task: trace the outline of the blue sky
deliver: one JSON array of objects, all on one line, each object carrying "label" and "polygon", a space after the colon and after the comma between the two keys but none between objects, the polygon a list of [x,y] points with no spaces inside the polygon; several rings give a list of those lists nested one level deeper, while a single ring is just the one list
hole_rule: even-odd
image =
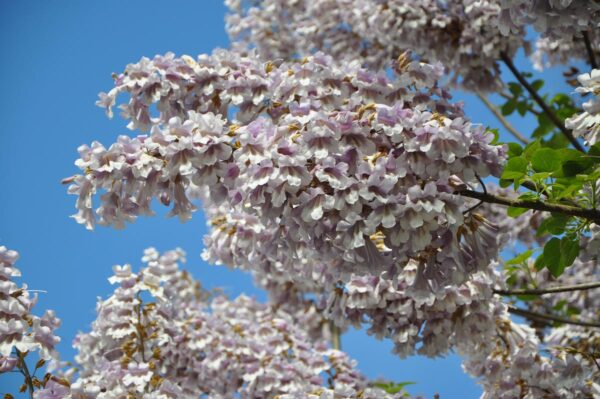
[{"label": "blue sky", "polygon": [[[132,134],[121,119],[108,120],[101,109],[94,106],[98,92],[111,89],[111,72],[121,72],[127,63],[136,62],[141,57],[172,51],[179,55],[211,52],[213,48],[229,46],[223,23],[225,9],[221,0],[182,0],[160,1],[151,0],[55,1],[0,2],[0,47],[3,61],[0,66],[2,130],[0,134],[0,244],[22,253],[18,265],[30,289],[44,290],[35,311],[41,315],[44,309],[54,309],[63,322],[59,332],[63,339],[60,350],[65,360],[73,357],[71,341],[78,330],[87,330],[95,315],[95,304],[98,296],[106,297],[113,290],[107,281],[113,264],[130,263],[137,267],[144,248],[154,246],[162,251],[180,246],[188,253],[187,268],[207,287],[224,287],[228,294],[235,296],[242,292],[264,299],[265,295],[253,287],[250,276],[221,267],[207,265],[200,259],[205,223],[200,213],[187,224],[165,218],[166,210],[160,208],[157,217],[142,219],[120,231],[100,227],[91,233],[68,217],[74,213],[74,197],[68,195],[59,180],[76,172],[77,146],[97,140],[110,145],[119,134]],[[409,391],[430,397],[439,392],[443,398],[476,398],[481,392],[476,383],[463,373],[457,356],[433,360],[422,358],[400,359],[391,355],[391,342],[378,342],[359,331],[351,331],[343,337],[343,348],[359,361],[359,368],[370,377],[383,377],[396,381],[416,381]],[[491,115],[474,97],[458,93],[457,99],[466,101],[467,114],[475,121],[492,126],[498,125]],[[17,380],[12,377],[0,376],[0,393],[15,393]],[[557,71],[543,74],[550,82],[563,82]],[[522,130],[527,131],[532,124],[525,123]]]}]

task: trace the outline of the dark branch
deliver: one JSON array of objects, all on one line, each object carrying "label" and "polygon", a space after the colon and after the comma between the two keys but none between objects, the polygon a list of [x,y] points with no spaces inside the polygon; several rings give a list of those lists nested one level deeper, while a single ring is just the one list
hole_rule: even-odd
[{"label": "dark branch", "polygon": [[598,224],[600,224],[600,211],[593,209],[582,208],[575,206],[551,203],[535,200],[512,199],[491,194],[468,190],[460,190],[455,192],[455,194],[475,199],[489,203],[493,203],[506,206],[530,209],[540,211],[544,211],[563,214],[583,218]]},{"label": "dark branch", "polygon": [[537,92],[517,69],[511,59],[505,52],[501,52],[501,58],[503,61],[515,76],[521,85],[527,90],[534,100],[548,117],[554,125],[558,127],[559,129],[577,150],[585,152],[583,147],[572,134],[572,132],[566,128],[563,122],[558,117],[549,107]]},{"label": "dark branch", "polygon": [[593,48],[587,31],[583,31],[582,34],[586,49],[592,69],[598,69],[598,64],[596,60]]},{"label": "dark branch", "polygon": [[512,306],[508,306],[508,311],[513,314],[524,317],[524,318],[535,321],[549,321],[561,323],[566,324],[577,325],[587,327],[600,328],[600,323],[589,322],[572,320],[559,317],[551,315],[538,313],[523,309]]},{"label": "dark branch", "polygon": [[600,282],[596,282],[592,283],[589,283],[573,285],[562,286],[545,288],[541,289],[529,289],[507,290],[497,289],[493,291],[495,293],[499,295],[509,296],[512,295],[543,295],[553,293],[588,290],[596,288],[600,288]]}]

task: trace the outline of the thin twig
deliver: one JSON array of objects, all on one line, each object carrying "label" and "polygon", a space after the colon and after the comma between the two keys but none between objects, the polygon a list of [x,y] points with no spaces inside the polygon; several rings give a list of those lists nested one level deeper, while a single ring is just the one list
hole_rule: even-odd
[{"label": "thin twig", "polygon": [[593,48],[587,31],[583,31],[582,34],[586,49],[592,69],[598,69],[598,64],[596,60]]},{"label": "thin twig", "polygon": [[[468,214],[486,202],[482,200],[481,199],[478,203],[472,206],[463,212],[463,215],[467,215]],[[485,194],[487,194],[487,188],[485,184],[479,175],[476,174],[476,176],[478,180],[482,186],[483,192]]]},{"label": "thin twig", "polygon": [[549,107],[537,92],[517,69],[509,56],[505,53],[501,51],[501,58],[517,79],[522,86],[526,89],[534,100],[540,107],[548,117],[554,125],[558,127],[559,129],[577,150],[585,152],[583,147],[572,134],[572,132],[566,128],[563,122],[558,117]]},{"label": "thin twig", "polygon": [[465,210],[464,212],[463,210],[463,215],[467,215],[468,214],[486,202],[481,200],[479,202]]},{"label": "thin twig", "polygon": [[483,94],[477,90],[476,95],[484,104],[494,115],[506,129],[506,130],[518,140],[524,144],[528,144],[530,141],[513,127],[496,106],[490,102],[488,98]]},{"label": "thin twig", "polygon": [[460,190],[455,192],[456,195],[472,198],[486,202],[513,207],[516,207],[556,213],[579,217],[589,220],[595,223],[600,223],[600,210],[583,208],[577,206],[549,203],[537,200],[532,200],[512,199],[488,193],[483,193],[470,190]]},{"label": "thin twig", "polygon": [[596,282],[592,283],[588,283],[573,285],[562,286],[552,287],[540,289],[527,289],[509,290],[495,289],[493,292],[499,295],[509,296],[512,295],[541,295],[553,293],[557,293],[575,291],[579,291],[588,290],[596,288],[600,288],[600,282]]},{"label": "thin twig", "polygon": [[508,305],[508,311],[513,314],[532,320],[541,321],[551,321],[565,324],[569,324],[582,326],[587,327],[600,328],[600,323],[581,321],[572,320],[559,317],[551,315],[538,313]]},{"label": "thin twig", "polygon": [[593,360],[595,364],[598,369],[599,371],[600,369],[600,363],[596,360],[597,359],[593,357],[592,360]]},{"label": "thin twig", "polygon": [[482,179],[478,174],[475,174],[476,177],[480,184],[481,184],[482,188],[484,194],[488,194],[487,188],[484,181]]},{"label": "thin twig", "polygon": [[25,357],[22,352],[17,349],[15,349],[20,363],[19,367],[22,373],[25,378],[25,382],[27,386],[29,391],[29,395],[30,399],[33,399],[34,391],[33,381],[25,360]]}]

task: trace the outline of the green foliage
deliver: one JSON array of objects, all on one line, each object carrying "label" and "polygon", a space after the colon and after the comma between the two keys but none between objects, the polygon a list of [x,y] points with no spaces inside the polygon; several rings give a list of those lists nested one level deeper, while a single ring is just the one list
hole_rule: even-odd
[{"label": "green foliage", "polygon": [[508,216],[515,218],[519,216],[529,210],[530,209],[525,208],[515,207],[508,207],[507,212]]},{"label": "green foliage", "polygon": [[579,253],[580,249],[578,237],[573,237],[565,236],[562,238],[554,237],[545,244],[542,254],[536,259],[535,266],[537,270],[542,270],[545,266],[554,277],[558,277],[564,272],[565,268],[571,265]]},{"label": "green foliage", "polygon": [[573,219],[571,216],[560,214],[552,214],[550,217],[542,221],[536,233],[538,237],[540,237],[546,234],[556,235],[560,235],[564,233],[566,229],[568,222]]},{"label": "green foliage", "polygon": [[530,258],[534,251],[530,249],[513,258],[505,262],[505,265],[518,265],[522,264],[528,260]]},{"label": "green foliage", "polygon": [[[600,178],[600,143],[593,146],[586,153],[570,148],[570,143],[563,133],[559,131],[547,115],[539,109],[521,85],[515,82],[509,82],[508,87],[510,95],[501,107],[502,113],[507,116],[518,112],[521,117],[531,113],[538,125],[531,135],[534,140],[525,146],[515,143],[508,143],[508,159],[500,178],[500,186],[506,187],[512,186],[522,200],[566,205],[573,207],[588,208],[597,207],[596,183]],[[559,213],[553,213],[541,223],[536,233],[538,237],[550,236],[534,264],[537,270],[548,269],[553,276],[558,277],[572,264],[580,250],[579,240],[589,229],[590,220]],[[560,93],[553,96],[543,95],[545,101],[554,114],[562,121],[580,111],[569,94]],[[533,250],[528,250],[505,263],[508,274],[507,284],[516,271],[527,267],[526,262],[533,254]],[[509,206],[506,213],[511,217],[518,217],[529,209]],[[544,88],[544,80],[534,80],[530,85],[538,92]]]},{"label": "green foliage", "polygon": [[[503,115],[508,116],[512,114],[516,111],[522,117],[531,112],[538,113],[535,110],[534,102],[527,94],[519,83],[515,82],[508,82],[508,88],[511,96],[500,108]],[[544,80],[539,79],[532,82],[531,85],[537,92],[544,86]],[[551,123],[548,119],[549,124],[551,125]]]},{"label": "green foliage", "polygon": [[556,172],[561,169],[562,163],[558,151],[550,148],[541,148],[532,153],[531,158],[531,163],[532,169],[536,172]]},{"label": "green foliage", "polygon": [[581,200],[588,205],[596,199],[590,198],[590,192],[584,193],[582,189],[591,187],[600,177],[600,146],[593,146],[587,154],[570,148],[551,148],[544,142],[538,139],[523,147],[516,143],[510,143],[508,147],[508,159],[500,179],[500,186],[505,187],[513,185],[515,189],[525,184],[535,187],[535,195],[520,196],[524,199],[537,200],[542,193],[548,201],[560,203],[566,199],[571,205]]},{"label": "green foliage", "polygon": [[[389,381],[390,382],[384,381],[386,382],[374,382],[373,384],[374,386],[383,390],[390,394],[396,394],[402,392],[406,386],[415,384],[415,382],[401,382],[397,383]],[[407,396],[409,395],[405,393],[403,396]]]},{"label": "green foliage", "polygon": [[528,168],[528,163],[527,159],[521,156],[516,156],[509,159],[507,163],[501,176],[501,179],[508,180],[519,180],[527,174]]},{"label": "green foliage", "polygon": [[532,256],[537,249],[529,249],[515,257],[509,260],[504,263],[504,267],[505,273],[507,277],[506,282],[509,287],[511,287],[515,285],[518,279],[518,276],[523,274],[528,275],[530,274],[528,261]]}]

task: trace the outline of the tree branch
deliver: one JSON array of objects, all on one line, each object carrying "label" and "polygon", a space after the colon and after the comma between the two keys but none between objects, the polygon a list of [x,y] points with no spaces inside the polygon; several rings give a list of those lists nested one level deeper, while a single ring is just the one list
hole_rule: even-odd
[{"label": "tree branch", "polygon": [[600,211],[593,209],[582,208],[575,206],[551,203],[533,200],[512,199],[495,195],[489,193],[485,193],[469,190],[460,190],[455,192],[455,194],[483,201],[489,203],[493,203],[513,207],[525,208],[540,211],[544,211],[563,214],[583,218],[591,221],[600,225]]},{"label": "tree branch", "polygon": [[333,349],[340,350],[341,350],[341,332],[338,326],[335,325],[333,321],[330,321],[330,329],[332,344]]},{"label": "tree branch", "polygon": [[559,129],[577,150],[585,152],[583,147],[572,134],[572,132],[566,128],[563,122],[558,117],[549,107],[537,92],[517,69],[511,59],[505,52],[501,52],[501,58],[517,79],[522,86],[527,90],[534,100],[548,117],[554,125],[558,127]]},{"label": "tree branch", "polygon": [[484,104],[494,115],[507,130],[511,134],[518,140],[524,144],[528,144],[530,141],[513,127],[495,105],[491,103],[485,95],[478,91],[475,92],[477,96]]},{"label": "tree branch", "polygon": [[551,315],[538,313],[508,305],[508,311],[513,314],[532,320],[539,321],[551,321],[565,324],[569,324],[582,326],[587,327],[600,328],[600,323],[589,322],[572,320],[559,317]]},{"label": "tree branch", "polygon": [[598,69],[599,67],[595,57],[594,51],[587,31],[583,31],[582,34],[586,49],[592,69]]},{"label": "tree branch", "polygon": [[592,283],[588,283],[573,285],[560,286],[541,289],[529,289],[507,290],[498,289],[492,290],[496,294],[505,296],[518,295],[542,295],[546,294],[555,293],[577,291],[587,290],[596,288],[600,288],[600,282],[596,282]]}]

